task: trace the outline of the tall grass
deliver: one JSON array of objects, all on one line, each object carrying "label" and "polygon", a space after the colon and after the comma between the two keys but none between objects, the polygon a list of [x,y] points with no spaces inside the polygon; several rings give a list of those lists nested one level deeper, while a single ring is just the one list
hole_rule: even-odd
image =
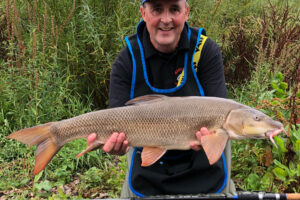
[{"label": "tall grass", "polygon": [[[122,164],[119,160],[100,152],[94,152],[78,160],[74,157],[85,147],[85,141],[81,140],[67,144],[51,162],[44,172],[34,179],[31,173],[33,168],[35,147],[29,148],[17,142],[5,139],[7,135],[16,130],[52,121],[61,120],[107,106],[108,79],[111,65],[118,52],[124,45],[123,36],[132,33],[135,27],[127,24],[135,24],[139,20],[137,16],[127,17],[127,13],[121,12],[125,6],[127,11],[132,12],[138,8],[138,4],[131,2],[104,1],[60,2],[46,1],[20,2],[19,3],[9,1],[1,3],[1,7],[6,8],[6,20],[1,21],[1,48],[5,53],[1,54],[0,83],[0,146],[3,150],[0,154],[0,191],[10,191],[6,197],[23,198],[31,197],[28,191],[33,191],[36,197],[48,197],[53,187],[59,193],[60,197],[64,197],[65,188],[59,189],[75,180],[81,180],[82,184],[76,183],[78,189],[74,195],[85,197],[92,195],[87,190],[95,190],[96,183],[76,174],[81,172],[90,177],[94,176],[92,170],[93,165],[107,172],[98,176],[105,184],[99,185],[99,192],[106,190],[111,197],[119,193],[121,188],[120,182],[124,177],[124,172],[119,174],[125,166],[121,168],[112,168],[111,166]],[[124,29],[121,25],[126,23],[128,27]]]}]

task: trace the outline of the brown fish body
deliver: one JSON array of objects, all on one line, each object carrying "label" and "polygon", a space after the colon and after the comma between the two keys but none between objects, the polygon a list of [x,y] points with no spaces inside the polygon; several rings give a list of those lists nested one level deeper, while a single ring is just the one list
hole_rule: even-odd
[{"label": "brown fish body", "polygon": [[166,101],[162,100],[158,100],[155,102],[103,110],[98,111],[85,114],[69,119],[53,123],[50,131],[61,146],[67,142],[79,138],[85,138],[91,133],[96,133],[99,140],[106,141],[112,132],[125,132],[128,140],[131,146],[157,146],[164,147],[168,149],[189,149],[189,141],[196,140],[195,136],[195,132],[204,126],[213,131],[222,127],[225,122],[227,114],[232,110],[245,106],[233,101],[212,97],[198,98],[188,97],[190,98],[172,97]]},{"label": "brown fish body", "polygon": [[[174,149],[178,149],[183,150],[190,149],[190,141],[200,144],[194,133],[202,127],[206,127],[212,132],[217,133],[210,136],[204,136],[201,142],[211,164],[215,162],[219,159],[228,139],[255,138],[267,138],[266,131],[271,131],[272,135],[275,130],[277,135],[283,129],[281,123],[277,122],[260,112],[249,107],[231,100],[213,97],[168,97],[160,95],[146,95],[148,96],[139,97],[128,102],[129,106],[102,110],[81,115],[73,118],[21,130],[11,134],[9,138],[16,139],[28,145],[38,145],[36,158],[35,175],[43,169],[62,146],[69,141],[79,138],[85,138],[91,133],[97,133],[97,140],[78,156],[80,156],[89,151],[101,147],[110,136],[112,132],[123,132],[125,133],[130,146],[140,147],[144,147],[142,154],[143,166],[149,166],[158,160],[167,150]],[[260,121],[256,119],[260,117]]]}]

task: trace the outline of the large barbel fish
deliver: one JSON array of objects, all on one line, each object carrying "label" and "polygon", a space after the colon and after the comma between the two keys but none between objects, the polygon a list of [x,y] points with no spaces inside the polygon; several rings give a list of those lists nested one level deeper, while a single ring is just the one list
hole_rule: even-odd
[{"label": "large barbel fish", "polygon": [[[80,138],[85,138],[91,133],[95,132],[97,135],[97,140],[80,153],[77,157],[102,146],[110,136],[112,132],[123,132],[125,133],[130,146],[139,147],[144,147],[142,153],[142,166],[149,166],[156,162],[168,150],[186,150],[190,149],[190,141],[202,146],[206,154],[210,164],[214,164],[220,157],[226,145],[228,139],[242,139],[251,138],[260,139],[269,138],[274,143],[273,137],[283,131],[286,133],[281,123],[272,119],[268,116],[259,111],[229,99],[213,97],[169,97],[161,95],[145,95],[147,96],[138,97],[126,103],[129,106],[101,110],[80,115],[76,117],[56,122],[52,122],[37,126],[20,130],[9,135],[8,138],[15,139],[28,145],[37,145],[34,175],[42,171],[63,145],[72,140]],[[215,133],[201,138],[201,144],[197,141],[195,133],[202,127],[207,127],[210,131]]]}]

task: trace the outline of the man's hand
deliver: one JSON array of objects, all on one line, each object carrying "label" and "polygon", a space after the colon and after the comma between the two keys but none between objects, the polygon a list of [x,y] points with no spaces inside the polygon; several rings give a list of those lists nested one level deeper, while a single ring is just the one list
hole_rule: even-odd
[{"label": "man's hand", "polygon": [[[196,135],[197,139],[200,143],[201,144],[201,138],[203,136],[205,136],[213,133],[210,133],[208,129],[206,127],[202,127],[199,132],[198,130],[196,133]],[[191,149],[195,150],[196,151],[200,150],[202,148],[201,145],[200,145],[195,144],[194,142],[190,142]]]},{"label": "man's hand", "polygon": [[[125,133],[120,133],[114,132],[106,142],[102,148],[102,150],[108,153],[115,155],[122,155],[126,154],[129,148],[128,143],[128,142],[126,139]],[[96,139],[97,137],[96,133],[90,133],[92,134],[88,135],[87,140],[88,145],[92,144]]]}]

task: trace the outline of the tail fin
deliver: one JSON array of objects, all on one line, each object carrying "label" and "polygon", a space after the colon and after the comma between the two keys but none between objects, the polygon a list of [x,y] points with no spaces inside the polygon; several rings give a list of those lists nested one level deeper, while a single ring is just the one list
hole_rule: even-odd
[{"label": "tail fin", "polygon": [[49,123],[42,125],[24,129],[20,130],[9,135],[8,138],[17,140],[21,142],[30,146],[35,145],[37,145],[36,156],[34,172],[34,176],[35,175],[41,172],[46,166],[57,152],[60,150],[61,146],[57,144],[57,143],[54,138],[50,132],[50,128],[53,123]]}]

